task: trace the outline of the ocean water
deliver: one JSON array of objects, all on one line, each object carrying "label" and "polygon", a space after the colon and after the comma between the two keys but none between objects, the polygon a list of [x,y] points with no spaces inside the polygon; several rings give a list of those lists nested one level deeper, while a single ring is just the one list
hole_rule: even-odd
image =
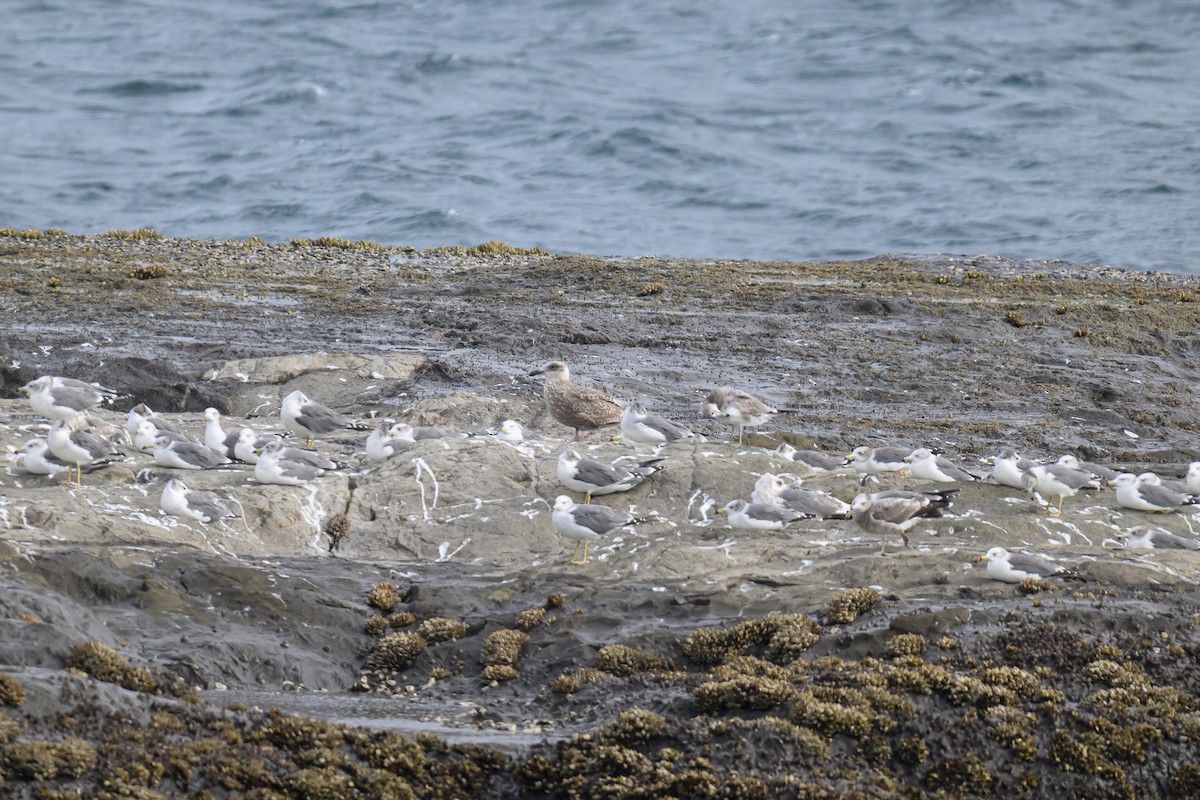
[{"label": "ocean water", "polygon": [[174,235],[208,238],[341,236],[422,247],[500,239],[513,244],[596,254],[793,259],[861,258],[887,252],[962,252],[1200,273],[1200,4],[1192,0],[736,0],[637,2],[630,0],[528,0],[381,2],[342,0],[34,0],[12,1],[0,26],[0,226],[59,227],[78,233],[147,226]]}]

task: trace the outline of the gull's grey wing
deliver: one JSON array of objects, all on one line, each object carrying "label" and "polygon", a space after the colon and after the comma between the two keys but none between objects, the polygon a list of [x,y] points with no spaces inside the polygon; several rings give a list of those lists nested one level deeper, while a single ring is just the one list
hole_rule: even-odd
[{"label": "gull's grey wing", "polygon": [[104,440],[85,431],[70,431],[69,439],[74,445],[86,449],[91,459],[96,460],[112,457],[117,455],[112,446]]},{"label": "gull's grey wing", "polygon": [[633,519],[629,514],[603,506],[589,504],[576,506],[569,512],[577,524],[599,535],[603,535],[614,529],[631,523]]},{"label": "gull's grey wing", "polygon": [[1045,470],[1056,480],[1074,490],[1078,490],[1089,484],[1095,485],[1095,477],[1089,472],[1057,464],[1045,465]]},{"label": "gull's grey wing", "polygon": [[878,447],[873,449],[873,456],[875,461],[881,463],[892,463],[903,462],[906,457],[912,453],[912,450],[907,448],[890,446]]},{"label": "gull's grey wing", "polygon": [[[292,447],[285,447],[280,450],[280,459],[306,464],[312,467],[324,470],[337,468],[337,463],[315,451]],[[411,445],[411,442],[405,442],[406,445]]]},{"label": "gull's grey wing", "polygon": [[955,480],[965,482],[977,481],[979,477],[971,473],[945,458],[937,457],[935,462],[939,470]]},{"label": "gull's grey wing", "polygon": [[686,427],[661,417],[650,415],[646,415],[638,421],[642,424],[661,434],[669,441],[673,441],[694,435]]},{"label": "gull's grey wing", "polygon": [[849,506],[837,498],[824,493],[799,487],[793,487],[783,491],[779,497],[790,510],[821,517],[828,517],[832,515],[843,515],[849,512]]},{"label": "gull's grey wing", "polygon": [[321,474],[323,470],[308,463],[280,457],[277,462],[280,473],[286,477],[303,481],[309,481],[314,479]]},{"label": "gull's grey wing", "polygon": [[228,517],[236,516],[223,504],[215,493],[203,491],[186,491],[185,500],[190,507],[199,511],[212,520]]},{"label": "gull's grey wing", "polygon": [[1030,573],[1034,573],[1042,577],[1048,577],[1065,571],[1064,568],[1039,558],[1025,554],[1009,552],[1008,563],[1013,569]]},{"label": "gull's grey wing", "polygon": [[747,506],[744,510],[749,518],[773,522],[789,523],[804,518],[805,514],[794,510],[762,503],[755,503]]},{"label": "gull's grey wing", "polygon": [[1081,468],[1092,473],[1102,481],[1107,482],[1115,479],[1119,473],[1115,470],[1103,465],[1092,462],[1080,462]]},{"label": "gull's grey wing", "polygon": [[736,404],[740,412],[746,417],[762,414],[772,413],[776,410],[743,390],[734,390],[725,396],[725,405],[732,403]]},{"label": "gull's grey wing", "polygon": [[79,381],[75,381],[70,385],[50,387],[49,393],[55,405],[67,407],[79,412],[84,412],[104,399],[106,395],[101,394],[96,388]]},{"label": "gull's grey wing", "polygon": [[607,464],[585,455],[577,464],[575,478],[584,483],[594,486],[606,486],[621,482],[633,477],[633,473],[622,467]]},{"label": "gull's grey wing", "polygon": [[817,469],[832,470],[837,469],[845,465],[845,457],[836,457],[832,455],[818,451],[808,450],[798,450],[793,455],[793,460],[799,461]]},{"label": "gull's grey wing", "polygon": [[182,441],[180,442],[173,442],[170,446],[171,451],[188,463],[203,469],[212,468],[226,463],[222,455],[205,446],[192,442]]},{"label": "gull's grey wing", "polygon": [[1200,541],[1190,538],[1181,536],[1165,531],[1151,531],[1150,536],[1155,548],[1170,549],[1200,550]]},{"label": "gull's grey wing", "polygon": [[1182,504],[1187,500],[1187,496],[1180,494],[1160,485],[1145,483],[1140,483],[1137,488],[1140,495],[1150,503],[1156,506],[1167,508],[1173,508]]},{"label": "gull's grey wing", "polygon": [[301,406],[296,420],[298,424],[307,429],[316,433],[328,433],[347,426],[352,423],[351,419],[320,404],[311,402]]}]

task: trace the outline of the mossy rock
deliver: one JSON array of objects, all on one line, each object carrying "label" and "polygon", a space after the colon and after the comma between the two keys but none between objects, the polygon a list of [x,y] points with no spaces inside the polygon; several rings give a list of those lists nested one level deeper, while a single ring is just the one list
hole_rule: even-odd
[{"label": "mossy rock", "polygon": [[19,681],[13,676],[8,674],[0,674],[0,706],[9,706],[16,707],[22,705],[25,699],[25,693],[23,688]]}]

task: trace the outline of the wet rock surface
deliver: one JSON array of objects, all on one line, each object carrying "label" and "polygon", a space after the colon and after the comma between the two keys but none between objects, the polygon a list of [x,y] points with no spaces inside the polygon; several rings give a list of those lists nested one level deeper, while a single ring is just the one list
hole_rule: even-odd
[{"label": "wet rock surface", "polygon": [[[14,390],[42,373],[97,380],[128,395],[96,416],[119,425],[127,408],[144,401],[199,436],[206,405],[221,409],[226,427],[280,431],[279,398],[296,388],[352,417],[450,426],[472,437],[421,441],[383,463],[365,459],[362,432],[340,431],[317,446],[342,466],[303,487],[259,485],[247,465],[180,474],[135,451],[72,488],[12,465],[0,478],[0,669],[22,692],[0,683],[0,792],[23,797],[44,790],[151,796],[413,796],[1191,797],[1198,786],[1197,552],[1122,549],[1116,534],[1147,522],[1194,536],[1191,511],[1163,516],[1119,509],[1110,490],[1078,494],[1056,519],[1021,492],[984,482],[962,486],[948,515],[919,525],[887,555],[851,521],[804,520],[778,532],[730,530],[715,508],[749,493],[762,472],[789,472],[848,501],[862,488],[851,470],[815,474],[771,451],[780,441],[842,453],[859,444],[929,445],[970,466],[1010,445],[1036,457],[1069,453],[1123,467],[1178,473],[1196,454],[1196,279],[981,257],[945,257],[811,265],[412,251],[42,235],[0,237],[0,283],[10,324],[0,336],[0,444],[15,450],[45,427]],[[558,484],[554,464],[572,433],[545,416],[532,368],[565,359],[575,379],[689,425],[709,441],[664,447],[666,469],[632,491],[595,499],[654,519],[594,545],[589,563],[578,567],[548,521]],[[700,398],[717,384],[733,384],[793,410],[738,444],[697,415]],[[1032,550],[1071,564],[1086,582],[1019,586],[989,581],[977,556],[993,545]],[[241,516],[222,526],[163,516],[157,498],[171,476],[228,498]],[[602,429],[581,446],[602,460],[649,456]],[[492,436],[502,419],[518,419],[535,437],[514,446]],[[878,486],[936,487],[891,475]]]}]

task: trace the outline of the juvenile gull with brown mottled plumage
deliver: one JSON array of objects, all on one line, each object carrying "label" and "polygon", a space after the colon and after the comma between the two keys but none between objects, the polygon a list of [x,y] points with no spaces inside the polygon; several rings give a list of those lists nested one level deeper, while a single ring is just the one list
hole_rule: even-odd
[{"label": "juvenile gull with brown mottled plumage", "polygon": [[604,426],[616,424],[621,421],[624,406],[606,392],[579,385],[571,381],[569,369],[563,361],[552,361],[529,375],[546,375],[543,392],[545,405],[551,417],[562,424],[575,429],[575,441],[580,441],[586,432]]}]

